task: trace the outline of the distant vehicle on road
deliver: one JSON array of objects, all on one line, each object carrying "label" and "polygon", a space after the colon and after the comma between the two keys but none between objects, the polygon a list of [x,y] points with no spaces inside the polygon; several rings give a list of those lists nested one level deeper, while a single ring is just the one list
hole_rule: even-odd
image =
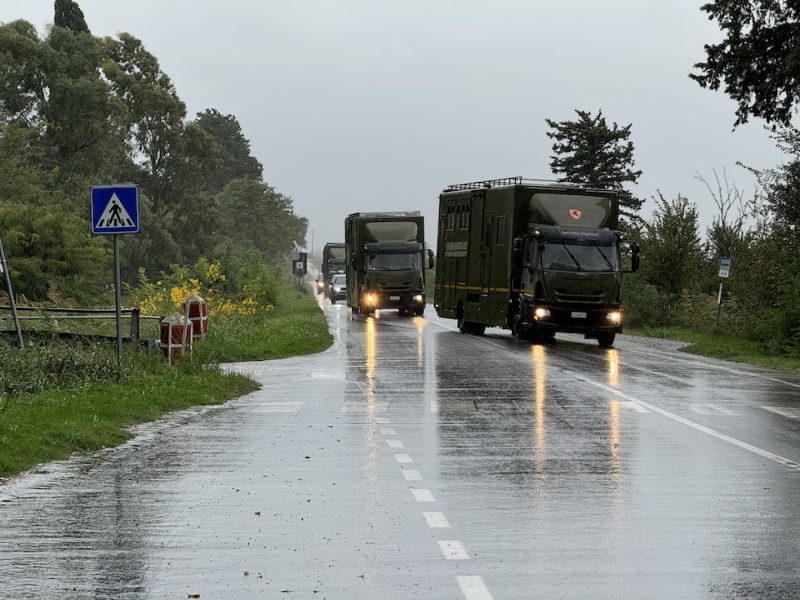
[{"label": "distant vehicle on road", "polygon": [[347,293],[346,274],[336,274],[332,276],[330,283],[329,281],[327,294],[333,304],[340,300],[345,300],[347,297]]},{"label": "distant vehicle on road", "polygon": [[601,347],[612,347],[617,332],[622,332],[623,312],[620,307],[623,250],[631,255],[631,273],[639,269],[638,245],[623,241],[618,228],[618,194],[615,190],[584,187],[574,184],[537,181],[517,177],[452,185],[440,195],[438,253],[434,305],[440,317],[456,318],[462,333],[483,334],[487,326],[508,328],[521,339],[536,341],[552,338],[557,331],[583,333],[585,337],[597,339]]},{"label": "distant vehicle on road", "polygon": [[321,278],[318,279],[318,289],[327,295],[331,279],[334,274],[341,273],[345,273],[345,243],[326,243],[323,249],[321,272]]},{"label": "distant vehicle on road", "polygon": [[379,309],[397,309],[400,315],[410,314],[422,315],[425,308],[425,268],[433,268],[433,253],[424,247],[424,220],[418,211],[409,212],[353,213],[345,219],[345,232],[347,287],[347,302],[355,313],[369,314]]}]

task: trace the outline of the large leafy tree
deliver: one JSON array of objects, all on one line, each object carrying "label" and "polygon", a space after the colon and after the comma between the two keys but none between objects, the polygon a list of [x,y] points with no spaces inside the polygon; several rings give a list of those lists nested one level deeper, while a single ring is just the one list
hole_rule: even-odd
[{"label": "large leafy tree", "polygon": [[656,207],[652,219],[645,224],[642,246],[642,252],[645,258],[642,263],[642,275],[648,282],[664,292],[673,300],[677,300],[684,289],[693,290],[697,289],[704,267],[704,258],[699,233],[698,208],[683,195],[668,201],[660,192],[656,200]]},{"label": "large leafy tree", "polygon": [[237,179],[230,182],[219,196],[219,203],[231,238],[256,248],[266,261],[278,261],[289,255],[293,248],[293,241],[304,246],[307,226],[307,219],[294,215],[291,198],[279,193],[269,185],[253,179]]},{"label": "large leafy tree", "polygon": [[705,44],[706,60],[695,65],[698,72],[689,75],[703,87],[716,90],[723,86],[726,93],[738,104],[735,126],[746,122],[750,116],[759,117],[773,123],[788,125],[800,97],[800,4],[792,0],[716,0],[701,6],[711,20],[716,20],[725,35],[720,44]]},{"label": "large leafy tree", "polygon": [[240,123],[234,115],[224,115],[215,109],[208,109],[198,115],[194,123],[213,139],[217,146],[216,167],[213,172],[208,175],[206,181],[206,190],[214,192],[220,192],[230,180],[241,178],[247,178],[261,180],[263,173],[263,165],[251,154],[250,141],[244,136]]},{"label": "large leafy tree", "polygon": [[600,110],[596,116],[587,111],[576,110],[578,120],[557,122],[550,119],[545,119],[551,130],[545,134],[554,141],[552,148],[554,154],[551,158],[550,166],[553,173],[562,176],[561,181],[569,181],[594,186],[610,186],[620,190],[620,214],[632,223],[638,219],[637,213],[644,201],[637,198],[629,191],[622,188],[626,184],[635,184],[642,172],[634,169],[634,145],[630,138],[632,124],[621,127],[614,122],[610,127]]}]

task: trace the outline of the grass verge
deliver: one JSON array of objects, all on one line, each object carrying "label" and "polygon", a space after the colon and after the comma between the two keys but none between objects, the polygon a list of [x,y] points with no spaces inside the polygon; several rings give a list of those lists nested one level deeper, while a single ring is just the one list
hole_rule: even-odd
[{"label": "grass verge", "polygon": [[210,324],[206,340],[195,348],[195,358],[204,363],[215,363],[274,359],[320,352],[331,345],[332,339],[327,327],[326,319],[314,297],[306,294],[268,313],[256,316],[240,317],[231,316]]},{"label": "grass verge", "polygon": [[282,308],[260,315],[210,321],[210,335],[195,347],[193,360],[169,366],[156,356],[139,354],[125,356],[127,376],[123,382],[115,382],[113,345],[57,346],[58,342],[40,348],[4,349],[2,355],[14,356],[18,364],[12,369],[9,361],[0,365],[0,479],[26,471],[43,462],[65,458],[76,452],[89,452],[121,444],[132,436],[129,429],[132,425],[155,420],[169,412],[195,406],[218,404],[257,389],[259,384],[244,376],[223,373],[215,366],[220,362],[271,359],[321,351],[332,343],[324,316],[312,297],[290,299]]},{"label": "grass verge", "polygon": [[653,337],[687,342],[689,345],[681,349],[681,351],[693,354],[774,368],[793,370],[800,370],[800,359],[778,356],[769,353],[765,345],[733,336],[716,333],[705,333],[679,328],[662,328],[626,328],[624,333],[633,335]]}]

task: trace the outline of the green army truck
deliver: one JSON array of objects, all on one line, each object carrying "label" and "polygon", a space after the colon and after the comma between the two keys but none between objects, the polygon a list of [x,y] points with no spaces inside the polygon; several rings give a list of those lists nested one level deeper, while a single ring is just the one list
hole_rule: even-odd
[{"label": "green army truck", "polygon": [[409,314],[423,315],[426,301],[425,282],[425,267],[433,268],[433,253],[424,247],[424,219],[418,211],[408,212],[360,212],[349,215],[345,221],[347,301],[354,313],[368,314],[380,309],[397,309],[401,315]]},{"label": "green army truck", "polygon": [[487,327],[508,328],[520,339],[535,341],[550,339],[558,332],[576,332],[598,340],[600,347],[611,347],[617,333],[622,331],[623,312],[620,307],[623,255],[630,255],[630,273],[639,269],[638,245],[623,241],[618,228],[618,194],[615,190],[583,187],[574,184],[538,181],[517,177],[452,185],[440,194],[438,230],[438,264],[436,274],[434,305],[438,316],[457,319],[460,332],[482,335]]},{"label": "green army truck", "polygon": [[345,273],[345,243],[326,243],[323,249],[321,271],[318,280],[318,288],[320,292],[324,292],[326,296],[329,296],[330,283],[333,276],[338,273]]}]

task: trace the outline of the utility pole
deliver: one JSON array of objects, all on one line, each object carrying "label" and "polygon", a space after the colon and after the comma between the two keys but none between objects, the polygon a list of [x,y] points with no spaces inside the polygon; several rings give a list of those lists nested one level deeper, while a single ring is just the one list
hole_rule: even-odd
[{"label": "utility pole", "polygon": [[0,235],[0,271],[5,275],[6,287],[8,292],[10,305],[17,335],[19,347],[21,348],[24,346],[19,319],[17,312],[14,294],[11,282],[10,275],[2,242],[2,238]]}]

